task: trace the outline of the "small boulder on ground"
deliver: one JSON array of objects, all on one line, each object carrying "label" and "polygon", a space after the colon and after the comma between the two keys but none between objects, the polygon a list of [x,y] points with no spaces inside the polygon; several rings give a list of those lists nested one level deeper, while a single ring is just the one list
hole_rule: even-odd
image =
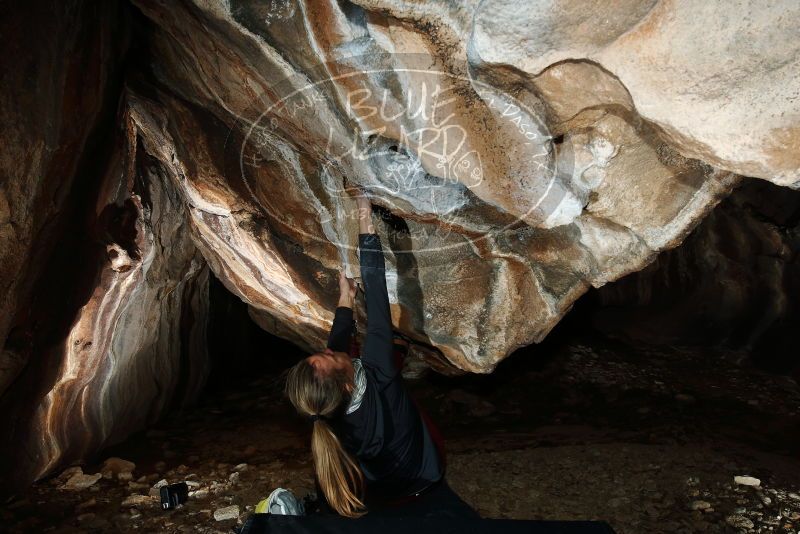
[{"label": "small boulder on ground", "polygon": [[103,477],[100,473],[90,475],[81,473],[75,474],[66,481],[61,487],[62,489],[71,490],[83,490],[93,485]]},{"label": "small boulder on ground", "polygon": [[136,467],[134,463],[117,457],[112,457],[107,459],[106,459],[100,471],[103,477],[104,478],[109,479],[116,478],[122,480],[132,480],[132,473]]},{"label": "small boulder on ground", "polygon": [[126,507],[132,507],[146,505],[152,505],[155,501],[153,497],[139,494],[132,494],[127,497],[122,501],[121,506]]},{"label": "small boulder on ground", "polygon": [[62,483],[69,479],[76,474],[83,474],[83,469],[79,466],[74,466],[65,469],[61,474],[56,477],[56,480]]},{"label": "small boulder on ground", "polygon": [[742,515],[737,514],[733,514],[726,518],[726,523],[731,526],[735,528],[744,529],[750,529],[754,528],[754,524],[752,520]]},{"label": "small boulder on ground", "polygon": [[190,491],[188,494],[190,498],[199,499],[205,499],[209,497],[209,490],[205,489],[199,489],[194,491]]},{"label": "small boulder on ground", "polygon": [[154,497],[160,497],[160,488],[169,484],[166,479],[162,479],[155,483],[149,491],[149,496]]},{"label": "small boulder on ground", "polygon": [[756,487],[760,486],[761,483],[760,479],[754,477],[748,476],[735,476],[734,481],[736,484],[749,486]]},{"label": "small boulder on ground", "polygon": [[216,521],[237,520],[239,516],[239,509],[238,505],[232,505],[226,507],[220,508],[214,511],[213,515]]},{"label": "small boulder on ground", "polygon": [[711,504],[709,502],[701,500],[696,500],[691,502],[689,508],[692,510],[696,510],[705,511],[711,508]]}]

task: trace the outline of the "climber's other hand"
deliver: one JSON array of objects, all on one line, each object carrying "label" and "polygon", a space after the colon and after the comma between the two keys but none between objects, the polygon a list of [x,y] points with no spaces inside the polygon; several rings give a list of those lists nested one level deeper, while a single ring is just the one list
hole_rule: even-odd
[{"label": "climber's other hand", "polygon": [[339,305],[346,307],[352,307],[357,289],[355,282],[353,279],[346,277],[344,271],[339,272],[339,290],[340,294]]}]

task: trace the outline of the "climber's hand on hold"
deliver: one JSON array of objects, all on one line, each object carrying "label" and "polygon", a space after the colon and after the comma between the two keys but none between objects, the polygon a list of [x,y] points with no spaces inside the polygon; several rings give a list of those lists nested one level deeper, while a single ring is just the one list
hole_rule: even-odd
[{"label": "climber's hand on hold", "polygon": [[357,190],[354,196],[355,196],[356,202],[359,210],[363,210],[368,212],[371,212],[372,207],[371,202],[367,196],[360,190]]},{"label": "climber's hand on hold", "polygon": [[352,308],[353,306],[357,288],[354,280],[346,277],[344,271],[340,271],[339,276],[339,288],[340,294],[338,306]]},{"label": "climber's hand on hold", "polygon": [[375,233],[374,227],[372,223],[372,204],[368,197],[360,190],[356,190],[353,194],[356,200],[358,211],[359,233],[364,234],[371,234]]}]

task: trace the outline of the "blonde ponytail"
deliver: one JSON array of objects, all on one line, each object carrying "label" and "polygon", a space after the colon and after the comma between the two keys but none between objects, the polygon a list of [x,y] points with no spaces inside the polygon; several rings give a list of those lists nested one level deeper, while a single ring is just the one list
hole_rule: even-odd
[{"label": "blonde ponytail", "polygon": [[317,477],[320,485],[330,505],[342,516],[353,518],[362,516],[365,512],[364,504],[359,495],[363,494],[364,479],[363,474],[355,460],[343,448],[338,438],[327,423],[319,418],[314,424],[311,447]]},{"label": "blonde ponytail", "polygon": [[314,418],[311,446],[317,480],[329,504],[336,512],[345,517],[356,518],[367,513],[362,498],[364,487],[364,476],[357,462],[345,449],[325,418],[329,417],[341,410],[348,396],[345,389],[347,378],[342,373],[335,373],[328,376],[318,376],[313,367],[305,359],[290,369],[286,383],[286,395],[300,413]]}]

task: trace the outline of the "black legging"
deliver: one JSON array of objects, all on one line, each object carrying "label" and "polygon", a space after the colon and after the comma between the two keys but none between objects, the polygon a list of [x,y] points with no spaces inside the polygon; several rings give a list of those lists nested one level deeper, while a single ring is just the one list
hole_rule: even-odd
[{"label": "black legging", "polygon": [[390,504],[374,504],[370,506],[368,514],[384,517],[414,517],[462,519],[479,518],[478,513],[474,510],[454,492],[445,479],[443,479],[418,497],[412,497]]},{"label": "black legging", "polygon": [[[480,517],[478,513],[462,500],[448,484],[445,478],[418,496],[406,497],[392,502],[367,500],[368,515],[375,517],[418,517],[451,519],[460,518],[467,519]],[[336,515],[335,511],[329,506],[319,486],[317,485],[318,501],[309,504],[306,508],[306,515]]]}]

